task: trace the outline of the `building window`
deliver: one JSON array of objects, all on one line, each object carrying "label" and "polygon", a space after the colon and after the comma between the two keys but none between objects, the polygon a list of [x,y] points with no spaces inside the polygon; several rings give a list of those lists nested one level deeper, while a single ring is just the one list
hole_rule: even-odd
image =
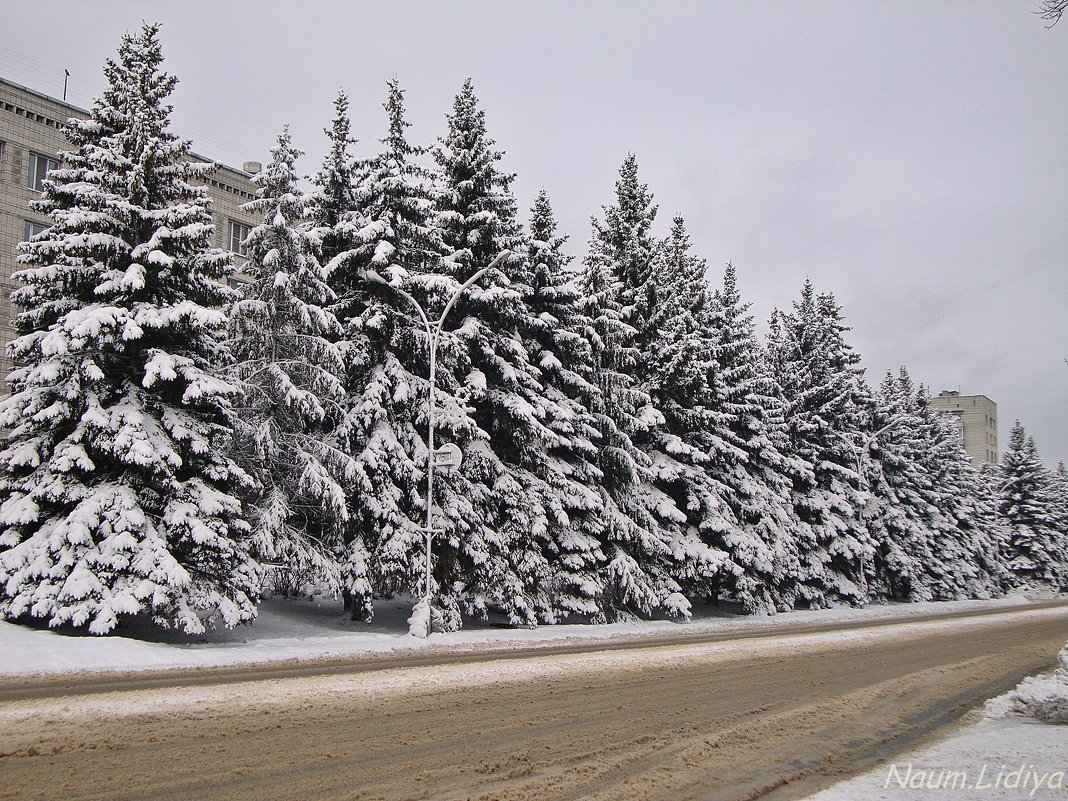
[{"label": "building window", "polygon": [[23,241],[28,241],[33,237],[45,231],[49,226],[40,224],[30,221],[25,221],[24,226],[24,236]]},{"label": "building window", "polygon": [[59,165],[57,160],[41,154],[29,152],[28,188],[39,191],[43,190],[43,182],[48,172],[57,169]]},{"label": "building window", "polygon": [[242,256],[247,256],[247,249],[244,241],[248,236],[250,232],[250,227],[241,223],[229,219],[228,228],[228,242],[227,247],[230,251],[238,254]]}]

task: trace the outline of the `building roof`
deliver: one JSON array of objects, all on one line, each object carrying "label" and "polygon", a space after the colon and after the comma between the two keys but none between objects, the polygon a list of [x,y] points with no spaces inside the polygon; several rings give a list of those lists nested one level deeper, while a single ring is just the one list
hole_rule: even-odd
[{"label": "building roof", "polygon": [[[53,97],[0,76],[0,83],[30,94],[44,101],[64,107],[70,112],[69,117],[91,117],[92,112],[58,98]],[[252,174],[247,172],[242,169],[225,164],[192,151],[188,154],[195,160],[204,163],[211,163],[222,169],[228,170],[237,173],[246,178],[251,178]],[[60,122],[66,123],[66,119]]]}]

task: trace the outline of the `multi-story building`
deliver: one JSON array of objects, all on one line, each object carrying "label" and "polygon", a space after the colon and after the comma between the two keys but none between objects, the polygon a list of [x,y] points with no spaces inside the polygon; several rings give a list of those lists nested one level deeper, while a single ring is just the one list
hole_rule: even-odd
[{"label": "multi-story building", "polygon": [[[39,196],[45,174],[59,165],[59,153],[72,147],[63,133],[68,118],[87,118],[90,112],[0,78],[0,393],[7,391],[3,382],[12,364],[3,351],[14,336],[13,320],[16,312],[9,295],[16,286],[11,277],[16,268],[17,245],[50,225],[48,218],[30,208],[30,202]],[[259,170],[259,163],[247,162],[242,170],[220,164],[206,181],[215,225],[214,245],[237,253],[238,263],[243,259],[242,242],[258,219],[240,210],[240,206],[254,198],[256,186],[251,182],[251,173]],[[211,160],[195,155],[195,160],[207,162]]]},{"label": "multi-story building", "polygon": [[956,391],[942,390],[938,396],[931,399],[932,408],[952,414],[956,419],[956,425],[960,433],[962,442],[974,465],[978,467],[985,461],[996,465],[999,457],[997,433],[997,404],[983,395],[962,395]]}]

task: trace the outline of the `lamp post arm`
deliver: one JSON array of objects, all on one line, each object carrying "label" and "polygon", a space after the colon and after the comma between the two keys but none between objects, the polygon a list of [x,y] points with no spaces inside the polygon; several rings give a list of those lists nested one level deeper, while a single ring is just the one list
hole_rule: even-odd
[{"label": "lamp post arm", "polygon": [[503,260],[512,255],[511,251],[506,249],[502,251],[495,257],[491,263],[474,274],[461,286],[455,292],[448,302],[439,319],[438,324],[439,329],[443,325],[444,321],[454,305],[463,292],[477,281],[484,275],[491,270],[497,267]]},{"label": "lamp post arm", "polygon": [[866,444],[866,448],[870,450],[879,436],[903,422],[901,417],[895,417],[888,423],[870,435],[867,439]]},{"label": "lamp post arm", "polygon": [[373,282],[381,284],[391,289],[406,299],[415,309],[428,334],[433,338],[433,329],[422,307],[414,297],[405,290],[398,286],[389,283],[376,274],[376,277],[370,278]]}]

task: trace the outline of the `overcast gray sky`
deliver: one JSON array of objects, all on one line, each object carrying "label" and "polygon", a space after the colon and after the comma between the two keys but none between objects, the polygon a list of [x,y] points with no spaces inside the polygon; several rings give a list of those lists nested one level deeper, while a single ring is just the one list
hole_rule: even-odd
[{"label": "overcast gray sky", "polygon": [[122,32],[159,20],[167,68],[181,80],[173,96],[175,128],[203,155],[238,166],[246,160],[263,160],[282,125],[290,122],[295,143],[308,153],[298,165],[308,174],[318,167],[337,89],[346,89],[360,152],[370,152],[384,132],[385,82],[395,75],[406,89],[413,142],[428,144],[444,132],[444,116],[464,78],[470,75],[525,211],[540,187],[548,189],[573,253],[584,252],[590,216],[611,200],[616,171],[629,150],[660,205],[660,233],[681,213],[715,280],[729,259],[762,325],[775,306],[788,307],[806,277],[838,296],[873,385],[901,364],[929,387],[987,395],[998,403],[1002,450],[1013,418],[1021,419],[1049,464],[1068,457],[1068,321],[1064,309],[1068,293],[1068,19],[1048,31],[1033,12],[1040,0],[872,2],[455,2],[58,2],[54,0],[0,0],[0,75],[51,95],[62,94],[64,67],[72,72],[67,99],[87,107],[103,86],[101,66],[116,50]]}]

